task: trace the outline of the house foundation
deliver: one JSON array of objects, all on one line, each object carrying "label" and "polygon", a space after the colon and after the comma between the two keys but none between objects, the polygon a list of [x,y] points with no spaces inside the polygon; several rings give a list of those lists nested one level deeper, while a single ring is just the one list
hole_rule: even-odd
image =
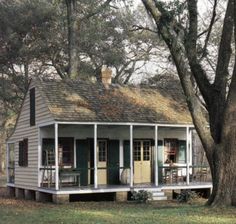
[{"label": "house foundation", "polygon": [[15,188],[15,197],[18,199],[24,199],[25,198],[24,189],[19,188]]},{"label": "house foundation", "polygon": [[36,195],[35,191],[31,190],[29,190],[25,189],[24,195],[25,193],[25,199],[28,200],[35,200],[36,196],[34,195]]},{"label": "house foundation", "polygon": [[7,189],[7,193],[8,197],[15,197],[15,188],[13,187],[9,187],[8,185]]},{"label": "house foundation", "polygon": [[127,201],[127,199],[128,193],[126,192],[116,192],[116,201],[118,202],[122,202]]},{"label": "house foundation", "polygon": [[64,204],[69,203],[70,199],[69,201],[69,194],[62,194],[58,195],[54,194],[52,196],[52,202],[58,204]]},{"label": "house foundation", "polygon": [[37,191],[35,193],[35,200],[38,202],[52,202],[52,195],[50,194]]}]

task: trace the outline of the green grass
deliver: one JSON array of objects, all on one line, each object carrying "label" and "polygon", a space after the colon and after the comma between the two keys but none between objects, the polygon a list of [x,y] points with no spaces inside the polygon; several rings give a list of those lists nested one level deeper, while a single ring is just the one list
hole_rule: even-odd
[{"label": "green grass", "polygon": [[54,223],[60,224],[64,223],[68,224],[72,223],[87,224],[109,224],[120,224],[124,223],[131,224],[152,224],[159,223],[157,224],[165,223],[170,224],[201,223],[205,224],[214,223],[229,223],[231,224],[236,223],[236,208],[215,209],[204,207],[202,202],[194,205],[179,204],[175,202],[159,202],[144,204],[138,204],[131,202],[122,203],[110,202],[81,202],[71,203],[67,205],[62,205],[46,204],[29,201],[10,199],[4,198],[0,198],[0,223],[7,224],[19,224]]}]

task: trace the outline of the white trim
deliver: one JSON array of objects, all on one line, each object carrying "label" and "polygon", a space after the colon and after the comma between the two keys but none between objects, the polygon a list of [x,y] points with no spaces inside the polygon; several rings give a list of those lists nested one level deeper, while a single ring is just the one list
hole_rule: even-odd
[{"label": "white trim", "polygon": [[76,160],[77,156],[76,151],[76,138],[74,138],[74,168],[76,168]]},{"label": "white trim", "polygon": [[94,124],[94,187],[97,188],[98,186],[98,175],[97,160],[97,124]]},{"label": "white trim", "polygon": [[6,144],[15,144],[17,142],[15,141],[7,141]]},{"label": "white trim", "polygon": [[63,190],[57,191],[48,189],[40,188],[39,187],[38,191],[48,193],[60,195],[61,194],[77,194],[100,193],[121,192],[126,192],[130,191],[130,187],[112,187],[110,188],[103,188],[83,189],[79,189]]},{"label": "white trim", "polygon": [[53,125],[58,122],[51,121],[53,122],[48,122],[42,123],[36,126],[39,128],[45,127],[48,126]]},{"label": "white trim", "polygon": [[186,158],[187,162],[186,160],[187,164],[186,172],[187,180],[187,185],[189,185],[190,181],[190,177],[189,179],[190,175],[189,162],[190,158],[189,153],[190,155],[189,150],[189,127],[186,127]]},{"label": "white trim", "polygon": [[15,187],[15,184],[11,183],[7,183],[6,186],[9,187]]},{"label": "white trim", "polygon": [[41,181],[41,170],[40,172],[41,163],[42,147],[41,132],[40,128],[38,128],[38,187],[40,187]]},{"label": "white trim", "polygon": [[130,187],[133,187],[134,178],[134,174],[133,159],[133,125],[130,125]]},{"label": "white trim", "polygon": [[55,123],[62,124],[66,124],[89,125],[96,125],[94,124],[101,125],[112,125],[117,126],[115,125],[122,126],[131,126],[129,125],[138,126],[149,126],[151,127],[157,125],[160,127],[193,127],[195,126],[191,124],[171,124],[153,123],[144,123],[126,122],[76,122],[58,121]]},{"label": "white trim", "polygon": [[212,189],[212,184],[208,183],[204,184],[200,184],[184,185],[177,185],[167,186],[169,185],[156,187],[150,186],[151,187],[139,186],[134,186],[133,188],[127,187],[118,186],[114,186],[110,188],[104,188],[100,187],[96,189],[92,188],[84,189],[75,189],[61,190],[57,191],[49,189],[42,188],[38,188],[38,191],[52,194],[58,194],[56,195],[63,194],[80,194],[95,193],[99,193],[118,192],[127,192],[133,190],[137,190],[135,191],[142,190],[157,191],[168,190],[187,189]]},{"label": "white trim", "polygon": [[[119,159],[120,157],[119,163],[119,167],[124,167],[124,152],[123,141],[121,138],[119,141]],[[121,180],[121,175],[123,170],[121,169],[119,169],[120,178]]]},{"label": "white trim", "polygon": [[154,168],[155,172],[154,170],[155,174],[155,186],[158,186],[158,125],[156,125],[155,128],[155,141],[154,154],[155,158],[154,156]]},{"label": "white trim", "polygon": [[[7,181],[8,184],[9,182],[9,144],[14,144],[12,143],[7,143],[6,146],[6,164],[7,162],[6,167]],[[14,152],[15,150],[15,145],[14,147]]]},{"label": "white trim", "polygon": [[59,190],[59,171],[58,156],[58,125],[59,124],[55,123],[55,189],[58,190]]},{"label": "white trim", "polygon": [[190,129],[189,132],[189,152],[190,160],[189,161],[191,166],[193,161],[192,160],[193,155],[192,157],[193,154],[192,149],[192,131],[194,130]]}]

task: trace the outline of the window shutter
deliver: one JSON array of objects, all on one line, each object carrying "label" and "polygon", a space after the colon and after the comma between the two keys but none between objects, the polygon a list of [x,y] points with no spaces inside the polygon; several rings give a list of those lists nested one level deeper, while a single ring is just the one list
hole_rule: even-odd
[{"label": "window shutter", "polygon": [[28,166],[28,139],[24,139],[24,140],[19,142],[19,158],[18,162],[19,166]]},{"label": "window shutter", "polygon": [[31,88],[33,89],[30,89],[30,126],[34,126],[35,124],[35,111],[36,113],[35,108],[35,88]]},{"label": "window shutter", "polygon": [[23,140],[24,144],[24,153],[23,151],[24,156],[23,154],[24,160],[24,166],[28,166],[28,139],[25,139]]},{"label": "window shutter", "polygon": [[23,141],[20,141],[19,144],[19,158],[18,162],[19,166],[23,166]]}]

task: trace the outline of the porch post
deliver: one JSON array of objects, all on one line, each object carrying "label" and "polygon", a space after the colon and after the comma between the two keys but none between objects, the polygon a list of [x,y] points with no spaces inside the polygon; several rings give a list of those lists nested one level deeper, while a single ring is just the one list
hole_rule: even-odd
[{"label": "porch post", "polygon": [[133,178],[134,173],[133,162],[133,125],[130,125],[130,187],[133,187],[133,182],[134,176]]},{"label": "porch post", "polygon": [[[121,138],[119,141],[120,146],[119,149],[119,154],[120,158],[119,165],[120,168],[123,167],[124,167],[124,150],[123,141]],[[121,179],[121,175],[123,170],[124,169],[119,169],[119,174]]]},{"label": "porch post", "polygon": [[188,186],[190,181],[189,176],[190,175],[189,168],[189,128],[187,125],[186,130],[186,158],[187,166],[186,170],[187,180],[187,184]]},{"label": "porch post", "polygon": [[155,141],[154,156],[154,161],[155,177],[155,186],[158,186],[158,125],[155,125]]},{"label": "porch post", "polygon": [[98,175],[97,171],[98,173],[97,164],[97,124],[94,124],[94,188],[97,188],[98,186]]},{"label": "porch post", "polygon": [[[7,143],[6,146],[6,164],[7,162],[6,167],[6,171],[7,179],[7,183],[9,183],[9,143]],[[14,155],[15,153],[15,143],[14,145]]]},{"label": "porch post", "polygon": [[39,126],[38,131],[38,187],[41,187],[41,173],[40,169],[41,165],[42,148],[41,137],[41,130]]},{"label": "porch post", "polygon": [[59,190],[59,169],[58,154],[58,125],[59,124],[55,123],[55,189],[58,190]]},{"label": "porch post", "polygon": [[192,166],[193,165],[192,156],[193,155],[192,152],[193,154],[192,149],[192,129],[190,129],[189,132],[189,164]]}]

